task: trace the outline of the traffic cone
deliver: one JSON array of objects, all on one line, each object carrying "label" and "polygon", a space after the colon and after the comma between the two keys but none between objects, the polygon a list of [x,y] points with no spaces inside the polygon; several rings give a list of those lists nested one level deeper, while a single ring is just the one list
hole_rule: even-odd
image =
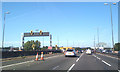
[{"label": "traffic cone", "polygon": [[34,60],[38,61],[38,53],[37,51],[36,59]]},{"label": "traffic cone", "polygon": [[39,60],[44,60],[43,53],[42,51],[41,53],[41,59]]}]

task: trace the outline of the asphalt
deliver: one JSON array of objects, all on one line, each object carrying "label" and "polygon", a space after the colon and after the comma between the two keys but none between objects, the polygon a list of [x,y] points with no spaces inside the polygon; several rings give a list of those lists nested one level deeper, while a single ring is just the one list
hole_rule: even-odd
[{"label": "asphalt", "polygon": [[[97,54],[88,55],[85,53],[80,53],[75,57],[65,57],[64,54],[58,54],[50,56],[43,58],[46,60],[42,61],[41,60],[37,61],[32,60],[34,59],[25,60],[24,63],[13,63],[13,64],[9,62],[5,62],[2,68],[4,70],[65,70],[69,72],[69,71],[74,70],[118,70],[118,62],[119,60],[115,58],[108,57],[103,55]],[[25,62],[26,61],[28,62]]]},{"label": "asphalt", "polygon": [[[37,56],[33,55],[32,56],[28,56],[20,57],[8,58],[2,60],[2,66],[11,65],[9,64],[14,64],[27,61],[35,60],[35,57]],[[47,57],[58,55],[64,54],[62,53],[55,53],[53,54],[46,54],[44,55],[45,59]],[[40,54],[39,57],[40,59]]]}]

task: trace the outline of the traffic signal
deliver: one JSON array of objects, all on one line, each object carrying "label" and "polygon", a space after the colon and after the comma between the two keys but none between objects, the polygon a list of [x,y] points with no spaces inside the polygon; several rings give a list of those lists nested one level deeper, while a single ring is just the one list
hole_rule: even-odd
[{"label": "traffic signal", "polygon": [[33,31],[31,30],[30,34],[33,35]]},{"label": "traffic signal", "polygon": [[42,35],[42,30],[40,30],[40,35]]}]

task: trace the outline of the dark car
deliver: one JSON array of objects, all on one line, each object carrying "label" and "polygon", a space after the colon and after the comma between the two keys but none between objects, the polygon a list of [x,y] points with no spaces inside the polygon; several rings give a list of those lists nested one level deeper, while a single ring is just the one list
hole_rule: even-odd
[{"label": "dark car", "polygon": [[106,50],[105,54],[106,53],[112,53],[112,50]]}]

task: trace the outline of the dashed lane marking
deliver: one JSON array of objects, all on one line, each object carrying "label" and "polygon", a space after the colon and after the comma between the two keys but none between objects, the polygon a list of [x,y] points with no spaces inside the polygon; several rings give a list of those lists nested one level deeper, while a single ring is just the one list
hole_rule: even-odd
[{"label": "dashed lane marking", "polygon": [[112,66],[110,64],[103,60],[102,61],[102,62],[109,66]]},{"label": "dashed lane marking", "polygon": [[82,53],[78,59],[75,61],[78,62],[80,58],[81,58],[84,53]]},{"label": "dashed lane marking", "polygon": [[[68,72],[75,66],[75,62],[68,70],[67,72]],[[77,58],[76,62],[82,57],[84,53],[82,53],[78,59]]]},{"label": "dashed lane marking", "polygon": [[67,72],[68,72],[73,68],[75,64],[73,64],[68,70]]},{"label": "dashed lane marking", "polygon": [[[102,61],[102,62],[109,66],[112,66],[110,64],[103,60]],[[98,57],[94,55],[93,56],[100,60],[101,58]]]},{"label": "dashed lane marking", "polygon": [[96,58],[100,60],[100,58],[98,57]]},{"label": "dashed lane marking", "polygon": [[119,58],[114,57],[106,55],[101,54],[97,54],[100,55],[104,56],[115,59],[119,59],[120,60]]},{"label": "dashed lane marking", "polygon": [[75,61],[78,62],[79,58]]}]

